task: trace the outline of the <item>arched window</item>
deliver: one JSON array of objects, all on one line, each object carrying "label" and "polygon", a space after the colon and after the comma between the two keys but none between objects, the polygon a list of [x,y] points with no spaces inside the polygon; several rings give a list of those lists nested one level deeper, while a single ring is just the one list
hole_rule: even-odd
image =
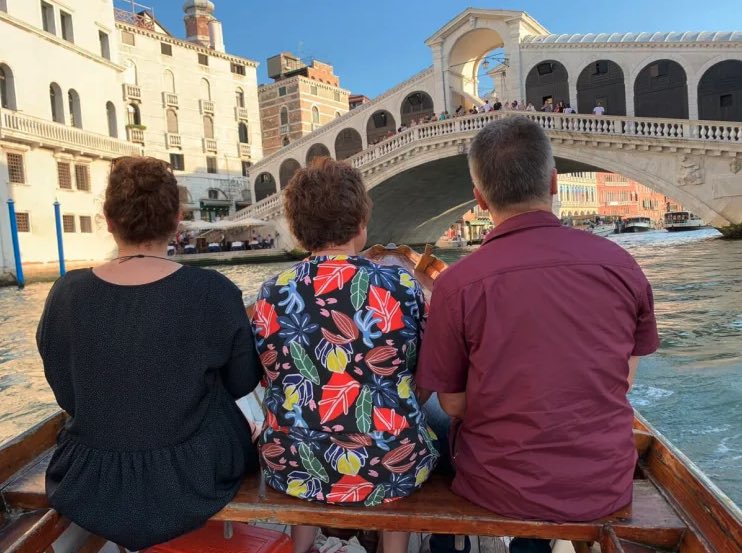
[{"label": "arched window", "polygon": [[247,144],[249,141],[248,126],[244,123],[240,123],[238,127],[239,142],[245,144]]},{"label": "arched window", "polygon": [[320,114],[319,110],[315,105],[312,109],[312,123],[315,124],[319,124],[320,122]]},{"label": "arched window", "polygon": [[82,128],[82,122],[80,102],[79,94],[73,89],[68,90],[68,106],[70,117],[70,123],[72,127]]},{"label": "arched window", "polygon": [[200,82],[200,87],[201,99],[206,100],[211,100],[211,93],[210,84],[208,80],[203,77]]},{"label": "arched window", "polygon": [[284,106],[284,107],[281,108],[280,117],[280,122],[281,126],[288,125],[289,123],[289,119],[288,108]]},{"label": "arched window", "polygon": [[214,126],[213,119],[209,116],[203,116],[204,134],[204,138],[214,139]]},{"label": "arched window", "polygon": [[245,106],[245,98],[244,91],[240,88],[238,88],[235,94],[236,106],[242,108],[246,107]]},{"label": "arched window", "polygon": [[138,80],[137,69],[136,64],[131,59],[127,59],[125,63],[126,69],[124,73],[124,82],[127,84],[134,85],[138,84]]},{"label": "arched window", "polygon": [[108,124],[108,128],[109,136],[116,138],[118,137],[118,133],[116,111],[115,105],[111,102],[107,102],[106,107],[107,118]]},{"label": "arched window", "polygon": [[168,69],[166,69],[164,73],[164,91],[174,94],[176,93],[175,82],[175,78],[173,72]]},{"label": "arched window", "polygon": [[13,110],[17,109],[16,104],[14,86],[13,75],[11,69],[6,65],[0,65],[0,107]]},{"label": "arched window", "polygon": [[178,117],[176,111],[172,109],[168,109],[166,113],[167,125],[167,132],[171,134],[179,134]]},{"label": "arched window", "polygon": [[51,83],[49,91],[52,120],[58,123],[64,123],[64,105],[61,88],[55,83]]},{"label": "arched window", "polygon": [[141,116],[139,108],[137,104],[129,104],[127,107],[128,121],[127,119],[129,125],[137,125],[137,126],[141,125]]}]

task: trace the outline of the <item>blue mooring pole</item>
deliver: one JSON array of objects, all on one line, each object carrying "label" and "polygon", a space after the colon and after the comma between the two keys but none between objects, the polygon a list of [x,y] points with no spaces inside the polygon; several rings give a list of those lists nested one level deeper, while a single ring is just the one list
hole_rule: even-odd
[{"label": "blue mooring pole", "polygon": [[66,270],[64,255],[63,235],[62,222],[60,208],[60,203],[55,200],[54,207],[55,219],[58,249],[59,265],[60,276],[65,276]]},{"label": "blue mooring pole", "polygon": [[16,278],[19,290],[25,287],[25,280],[23,272],[19,242],[16,216],[14,202],[12,199],[8,199],[7,201],[11,231],[11,237],[14,255],[16,274]]}]

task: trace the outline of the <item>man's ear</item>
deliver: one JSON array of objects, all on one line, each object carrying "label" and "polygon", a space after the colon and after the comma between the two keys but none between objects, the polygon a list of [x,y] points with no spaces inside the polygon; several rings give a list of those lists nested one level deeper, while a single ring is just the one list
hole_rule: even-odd
[{"label": "man's ear", "polygon": [[487,203],[479,189],[475,186],[473,190],[474,197],[480,209],[487,211],[489,210]]},{"label": "man's ear", "polygon": [[556,196],[557,195],[559,190],[558,185],[558,173],[556,168],[554,168],[552,174],[551,181],[551,185],[550,192],[552,196]]}]

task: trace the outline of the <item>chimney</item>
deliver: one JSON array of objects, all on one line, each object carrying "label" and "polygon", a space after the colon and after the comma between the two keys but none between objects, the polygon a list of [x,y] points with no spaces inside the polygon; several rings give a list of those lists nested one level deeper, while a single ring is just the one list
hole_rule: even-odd
[{"label": "chimney", "polygon": [[209,31],[211,43],[211,48],[219,52],[225,53],[225,45],[224,43],[222,26],[221,22],[216,19],[212,19],[209,23]]},{"label": "chimney", "polygon": [[213,3],[209,0],[186,0],[183,9],[185,13],[184,19],[186,28],[186,40],[208,48],[212,48],[211,26],[211,22],[216,20],[213,15],[215,7]]}]

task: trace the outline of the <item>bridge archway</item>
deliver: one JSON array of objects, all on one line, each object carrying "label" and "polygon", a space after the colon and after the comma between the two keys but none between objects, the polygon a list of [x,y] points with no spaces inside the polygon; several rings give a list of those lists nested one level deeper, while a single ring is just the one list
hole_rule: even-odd
[{"label": "bridge archway", "polygon": [[277,192],[275,178],[269,173],[265,172],[258,175],[255,181],[255,201],[256,203],[276,193]]},{"label": "bridge archway", "polygon": [[742,121],[742,60],[724,60],[708,68],[701,78],[698,87],[698,96],[699,118],[703,120],[726,121]]},{"label": "bridge archway", "polygon": [[599,101],[604,108],[606,115],[626,115],[626,95],[624,77],[624,72],[618,64],[610,60],[603,59],[592,62],[582,70],[577,81],[577,100],[579,113],[590,114]]},{"label": "bridge archway", "polygon": [[683,67],[677,61],[663,59],[651,62],[642,69],[637,76],[634,83],[634,103],[636,116],[643,117],[654,117],[688,119],[689,115],[687,76]]},{"label": "bridge archway", "polygon": [[291,179],[294,175],[301,167],[298,161],[292,158],[288,158],[281,163],[279,170],[279,176],[280,188],[281,190],[285,189]]},{"label": "bridge archway", "polygon": [[426,118],[434,114],[434,103],[432,97],[427,93],[423,91],[417,91],[407,95],[402,102],[401,109],[401,124],[406,126],[413,120],[418,120],[422,118]]},{"label": "bridge archway", "polygon": [[336,159],[341,161],[349,158],[363,150],[363,143],[362,138],[359,132],[352,128],[346,128],[339,132],[335,140],[335,151]]},{"label": "bridge archway", "polygon": [[546,60],[535,65],[529,72],[526,78],[526,102],[532,104],[538,111],[548,99],[555,104],[563,100],[566,104],[571,102],[569,95],[569,80],[568,71],[562,63],[554,60]]},{"label": "bridge archway", "polygon": [[396,122],[392,114],[386,110],[378,110],[372,114],[368,120],[366,128],[367,132],[367,143],[370,145],[384,138],[390,132],[396,132]]},{"label": "bridge archway", "polygon": [[309,166],[315,159],[325,157],[331,157],[331,154],[329,150],[323,143],[317,143],[312,145],[309,149],[307,153],[306,160],[306,165]]},{"label": "bridge archway", "polygon": [[[507,58],[507,50],[503,37],[508,35],[507,23],[500,21],[483,21],[481,27],[476,27],[464,33],[457,38],[448,54],[448,73],[447,84],[450,88],[452,96],[446,103],[453,109],[458,105],[466,106],[477,105],[483,102],[479,96],[480,82],[480,68],[486,56],[493,51],[504,48],[503,57]],[[499,90],[497,95],[504,99],[508,95],[508,91]],[[477,25],[481,24],[476,20]]]}]

